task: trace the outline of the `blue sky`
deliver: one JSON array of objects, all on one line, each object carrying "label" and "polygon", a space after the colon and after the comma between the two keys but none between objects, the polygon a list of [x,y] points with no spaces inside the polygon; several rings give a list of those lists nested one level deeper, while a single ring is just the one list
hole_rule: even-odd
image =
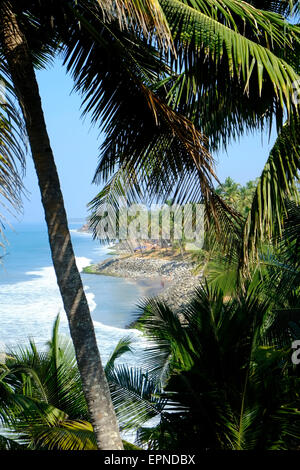
[{"label": "blue sky", "polygon": [[[59,174],[67,212],[69,220],[86,218],[87,212],[86,205],[95,195],[99,188],[91,183],[98,159],[101,137],[97,128],[91,126],[89,119],[82,120],[80,108],[81,98],[76,92],[71,93],[72,87],[72,79],[67,76],[58,59],[52,68],[37,73],[46,121]],[[275,135],[273,132],[270,142],[266,133],[263,137],[259,131],[254,135],[246,136],[228,148],[227,153],[221,152],[214,156],[217,162],[217,174],[222,183],[228,175],[238,182],[242,184],[259,176],[270,149],[275,139]],[[31,159],[28,154],[25,182],[26,189],[29,193],[28,200],[24,199],[24,214],[18,218],[23,222],[38,222],[44,219],[37,180]]]}]

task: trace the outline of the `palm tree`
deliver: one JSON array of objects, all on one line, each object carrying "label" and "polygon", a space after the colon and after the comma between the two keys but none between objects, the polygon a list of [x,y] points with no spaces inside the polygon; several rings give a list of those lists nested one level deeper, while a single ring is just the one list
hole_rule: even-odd
[{"label": "palm tree", "polygon": [[[1,404],[0,409],[0,422],[7,434],[0,436],[0,448],[5,449],[19,448],[47,450],[84,450],[97,449],[96,437],[92,426],[73,347],[70,339],[59,335],[59,317],[57,317],[53,327],[52,337],[45,350],[38,351],[34,341],[30,341],[29,345],[12,349],[7,355],[5,364],[1,364],[0,385]],[[151,399],[151,394],[155,393],[153,383],[146,379],[145,373],[137,372],[133,375],[126,366],[115,366],[115,362],[126,352],[132,352],[130,337],[125,337],[119,341],[106,363],[105,369],[112,395],[114,407],[122,425],[122,417],[125,409],[127,418],[126,427],[135,428],[153,415],[153,409],[159,405],[160,399]],[[134,449],[133,445],[123,441],[125,449]],[[142,391],[136,393],[137,383]]]},{"label": "palm tree", "polygon": [[[91,411],[91,417],[100,449],[121,449],[122,445],[108,387],[99,354],[88,306],[75,260],[57,173],[43,114],[38,88],[33,66],[47,60],[47,55],[54,50],[59,39],[56,29],[52,31],[49,24],[52,17],[50,13],[56,13],[55,21],[62,21],[61,31],[67,27],[64,22],[66,11],[59,9],[55,11],[59,4],[51,5],[44,13],[39,29],[36,14],[40,3],[19,5],[15,2],[5,1],[0,3],[1,11],[0,33],[1,37],[1,54],[6,64],[23,113],[32,154],[38,178],[48,231],[53,262],[65,309],[68,317],[71,335],[74,343],[79,367],[88,404]],[[149,28],[155,26],[158,33],[158,40],[167,44],[170,40],[167,26],[159,7],[154,1],[141,13],[132,3],[131,19],[138,18],[144,32]],[[104,10],[106,20],[110,21],[115,15],[111,3]],[[127,21],[121,7],[119,14],[122,23]],[[97,2],[93,2],[97,10],[103,14],[103,5],[97,9]],[[78,21],[76,16],[72,26],[78,29]],[[81,2],[86,3],[89,8],[91,2]],[[46,18],[46,29],[43,22]],[[67,36],[63,30],[62,36]],[[66,5],[67,12],[70,5]]]},{"label": "palm tree", "polygon": [[74,352],[69,338],[59,338],[58,333],[59,319],[58,316],[54,324],[52,337],[45,351],[38,352],[35,344],[31,339],[29,347],[21,347],[9,353],[4,364],[1,365],[1,409],[0,413],[2,424],[7,431],[6,436],[9,442],[3,441],[5,449],[13,442],[23,448],[41,448],[40,437],[50,427],[52,434],[57,434],[60,428],[62,434],[67,428],[73,437],[74,444],[77,434],[81,435],[81,446],[87,449],[97,447],[95,436],[91,424],[86,422],[88,416],[89,416]]},{"label": "palm tree", "polygon": [[[123,429],[138,429],[138,445],[153,450],[186,448],[246,450],[294,449],[299,446],[300,424],[298,388],[299,384],[299,368],[291,363],[291,340],[300,338],[299,318],[295,315],[300,306],[295,304],[289,314],[272,297],[269,284],[260,285],[254,277],[246,292],[241,292],[226,301],[222,289],[203,285],[196,291],[194,299],[181,313],[181,320],[167,306],[153,299],[147,300],[142,307],[144,314],[139,323],[153,344],[145,350],[143,369],[115,365],[115,360],[130,349],[128,339],[118,343],[105,368],[117,414]],[[63,450],[96,449],[96,441],[85,400],[73,350],[69,340],[57,336],[58,320],[54,324],[52,339],[46,352],[38,352],[34,344],[10,352],[0,379],[1,404],[0,413],[8,430],[0,441],[4,448],[59,449]],[[145,423],[154,416],[158,424],[145,427]],[[287,288],[284,306],[291,305]]]},{"label": "palm tree", "polygon": [[220,195],[227,203],[231,205],[244,217],[246,217],[249,211],[252,204],[253,197],[257,186],[259,182],[259,177],[255,180],[247,182],[245,186],[239,184],[234,182],[232,178],[227,177],[222,185],[219,185],[216,189],[216,193]]},{"label": "palm tree", "polygon": [[[188,2],[173,0],[145,3],[141,11],[135,2],[120,4],[118,19],[113,2],[65,2],[19,2],[4,0],[0,2],[1,12],[0,26],[1,50],[22,109],[41,192],[55,271],[68,318],[84,389],[99,447],[103,449],[122,448],[117,424],[97,346],[89,311],[73,252],[59,181],[43,115],[33,66],[44,61],[61,39],[64,43],[67,67],[74,75],[76,88],[85,92],[86,111],[92,111],[94,120],[102,119],[107,136],[97,174],[108,177],[118,166],[118,172],[97,200],[96,204],[119,187],[123,177],[129,180],[132,195],[143,195],[147,186],[151,195],[175,193],[179,197],[182,190],[197,200],[201,194],[216,220],[229,224],[229,219],[217,217],[227,208],[213,190],[212,180],[214,173],[203,130],[210,135],[210,147],[221,138],[226,141],[225,130],[229,135],[242,132],[242,122],[250,129],[275,114],[279,127],[284,109],[290,114],[293,107],[290,90],[292,82],[299,78],[294,69],[298,36],[298,29],[276,14],[258,10],[250,5],[233,1],[205,3],[201,2],[192,8]],[[154,46],[163,44],[172,45],[162,58]],[[70,8],[78,5],[69,23]],[[211,88],[204,87],[208,79],[214,84]],[[192,189],[189,178],[193,178],[197,185]],[[285,47],[285,58],[280,52]],[[228,101],[231,92],[233,99]]]},{"label": "palm tree", "polygon": [[239,197],[240,184],[236,183],[235,183],[233,179],[229,177],[227,177],[223,185],[220,186],[216,188],[216,193],[221,195],[222,198],[232,205],[235,206],[237,205],[238,195]]},{"label": "palm tree", "polygon": [[99,448],[106,449],[122,449],[122,443],[119,435],[117,422],[111,402],[109,390],[101,362],[91,318],[81,279],[76,264],[65,212],[63,198],[43,114],[39,92],[34,70],[33,60],[26,37],[20,26],[20,22],[15,9],[15,2],[4,1],[0,3],[1,13],[0,28],[2,53],[8,66],[10,78],[16,91],[23,114],[39,184],[47,224],[52,257],[58,283],[69,322],[70,330],[77,354],[77,359],[83,382],[84,389],[90,409]]},{"label": "palm tree", "polygon": [[[156,118],[162,128],[166,121],[160,116],[161,108],[160,104],[163,100],[171,109],[184,115],[207,140],[203,142],[209,150],[214,150],[249,131],[272,126],[272,120],[276,120],[277,128],[283,132],[283,116],[287,113],[291,118],[299,112],[292,98],[293,84],[299,80],[299,27],[287,21],[293,7],[293,1],[287,6],[286,2],[264,2],[264,9],[258,9],[256,2],[218,1],[161,0],[161,4],[169,24],[177,55],[167,54],[163,58],[168,67],[159,74],[145,74],[145,70],[138,62],[136,55],[132,59],[132,84],[136,85],[136,76],[141,76],[142,80],[151,86],[151,94],[147,90],[149,103],[156,109]],[[97,211],[108,202],[118,207],[118,197],[126,195],[129,201],[158,199],[163,201],[171,197],[176,202],[190,201],[205,202],[209,219],[214,221],[225,242],[240,235],[243,225],[241,218],[227,207],[214,190],[213,160],[197,156],[191,147],[177,145],[175,138],[162,138],[162,134],[156,136],[147,121],[148,134],[140,124],[149,111],[143,100],[146,91],[141,85],[139,105],[132,106],[132,95],[124,78],[124,89],[117,79],[112,87],[120,92],[117,97],[111,95],[108,82],[112,77],[103,75],[98,67],[79,67],[87,57],[82,49],[78,49],[71,57],[73,74],[79,87],[83,87],[87,94],[87,109],[93,109],[95,116],[103,116],[106,121],[107,138],[102,147],[102,156],[94,180],[107,183],[90,205],[93,214],[92,221],[96,231],[98,222]],[[135,148],[124,137],[131,132],[137,137]],[[118,48],[123,48],[125,56],[126,44],[118,37]],[[290,170],[295,177],[299,165],[299,160]],[[280,172],[280,165],[277,161],[276,171]],[[288,178],[287,184],[291,189],[291,182]],[[126,70],[127,76],[131,74],[131,70]]]},{"label": "palm tree", "polygon": [[240,251],[240,268],[243,269],[250,260],[256,259],[261,246],[265,243],[281,235],[291,199],[299,202],[299,194],[297,183],[299,179],[300,157],[300,147],[299,136],[300,122],[298,117],[286,122],[277,139],[270,153],[267,161],[264,167],[253,197],[252,203],[245,222],[242,233],[242,245]]},{"label": "palm tree", "polygon": [[[154,299],[147,299],[142,306],[143,315],[138,322],[153,344],[145,350],[143,368],[131,368],[115,365],[115,360],[131,349],[128,338],[117,345],[105,367],[115,409],[122,429],[138,429],[138,444],[149,449],[201,448],[206,449],[298,449],[300,436],[300,422],[298,389],[299,383],[299,367],[292,365],[291,342],[300,338],[299,312],[299,208],[294,201],[287,203],[289,210],[277,251],[266,251],[261,254],[260,266],[253,269],[252,278],[244,290],[231,289],[231,297],[225,296],[219,280],[214,286],[201,285],[190,304],[181,311],[180,318],[166,305]],[[68,341],[58,338],[58,319],[47,351],[38,353],[34,344],[10,353],[0,377],[1,409],[2,421],[20,437],[16,440],[8,434],[0,439],[1,445],[8,449],[22,445],[44,449],[84,449],[95,448],[96,443],[72,347]],[[160,421],[155,426],[144,427],[145,422],[154,417]]]},{"label": "palm tree", "polygon": [[[291,336],[299,339],[299,318],[293,317],[294,327],[290,323],[291,318],[277,308],[267,291],[260,290],[255,278],[246,291],[226,300],[221,288],[204,285],[199,288],[189,306],[181,311],[181,321],[166,305],[151,299],[144,306],[145,316],[140,321],[144,331],[155,342],[145,356],[149,369],[163,380],[163,395],[169,403],[162,411],[159,424],[151,428],[140,428],[138,443],[152,449],[200,448],[214,450],[295,449],[299,446],[300,432],[299,398],[297,391],[299,384],[299,369],[292,364]],[[282,338],[290,338],[283,343]]]},{"label": "palm tree", "polygon": [[[61,43],[61,39],[66,39],[71,31],[81,30],[81,24],[85,25],[84,18],[80,24],[79,17],[82,7],[89,13],[102,15],[102,22],[118,22],[119,31],[134,23],[146,36],[154,27],[158,44],[173,47],[168,26],[160,7],[156,0],[145,2],[142,8],[133,1],[118,4],[117,14],[113,2],[82,1],[79,6],[77,2],[19,2],[2,0],[0,4],[1,19],[0,24],[1,57],[6,65],[9,79],[16,93],[22,110],[40,188],[47,226],[52,257],[58,283],[67,315],[85,392],[99,448],[104,449],[121,449],[122,445],[108,387],[99,354],[89,310],[79,273],[75,261],[61,190],[41,105],[41,101],[34,70],[34,66],[43,66]],[[86,27],[87,35],[91,35],[90,28]]]},{"label": "palm tree", "polygon": [[[21,197],[24,190],[22,182],[22,171],[25,166],[25,155],[26,143],[23,129],[24,125],[19,112],[15,105],[13,91],[7,79],[7,72],[5,64],[1,63],[0,66],[0,156],[0,183],[1,205],[7,212],[12,211],[17,214],[22,206],[22,202]],[[1,223],[5,222],[5,215],[0,213]],[[1,227],[0,231],[3,233]]]}]

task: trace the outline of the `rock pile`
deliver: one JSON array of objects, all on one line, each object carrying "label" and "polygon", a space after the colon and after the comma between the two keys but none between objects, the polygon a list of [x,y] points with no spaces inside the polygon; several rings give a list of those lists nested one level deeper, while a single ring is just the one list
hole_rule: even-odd
[{"label": "rock pile", "polygon": [[194,292],[196,287],[200,284],[203,274],[193,275],[194,263],[186,261],[179,261],[128,256],[123,258],[115,257],[104,261],[96,265],[92,266],[92,272],[99,274],[115,276],[127,278],[138,279],[160,278],[162,282],[167,281],[167,287],[157,296],[162,300],[166,302],[172,308],[176,311],[180,311],[183,306],[187,304]]}]

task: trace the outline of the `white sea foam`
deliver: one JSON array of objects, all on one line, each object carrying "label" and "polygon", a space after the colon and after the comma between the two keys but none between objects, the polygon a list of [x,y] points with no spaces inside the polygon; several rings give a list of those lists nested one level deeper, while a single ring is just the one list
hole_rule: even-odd
[{"label": "white sea foam", "polygon": [[[42,348],[50,338],[54,320],[59,312],[60,316],[60,333],[69,336],[68,323],[57,284],[53,266],[48,266],[36,271],[30,271],[26,273],[31,279],[13,284],[6,284],[0,285],[0,341],[9,347],[19,344],[28,344],[28,337],[34,338],[37,345]],[[139,331],[123,329],[105,325],[95,320],[94,325],[97,340],[103,361],[106,361],[119,340],[125,336],[129,336],[133,339],[134,354],[127,354],[123,356],[121,362],[125,362],[131,366],[137,365],[139,357],[147,343]],[[95,295],[90,290],[89,286],[84,286],[91,313],[96,309]],[[77,265],[80,271],[91,262],[90,258],[76,257]]]},{"label": "white sea foam", "polygon": [[72,233],[77,235],[80,236],[92,237],[92,233],[84,231],[80,231],[77,229],[70,229],[69,231]]},{"label": "white sea foam", "polygon": [[[58,313],[60,314],[60,333],[70,337],[68,323],[57,284],[54,269],[51,265],[35,271],[26,271],[27,280],[13,284],[0,284],[0,347],[1,353],[14,346],[28,344],[29,336],[34,339],[39,349],[44,349],[51,336],[54,321]],[[124,354],[117,362],[133,367],[142,365],[142,354],[149,343],[138,330],[130,330],[105,325],[98,321],[94,321],[94,327],[98,345],[104,365],[120,339],[129,336],[132,341],[133,354],[129,353]],[[88,285],[84,286],[91,313],[97,308],[94,294]],[[76,261],[79,271],[91,263],[91,259],[77,256]],[[106,253],[109,248],[101,246],[93,250],[98,256]],[[125,434],[126,439],[131,442],[135,441],[135,432]]]}]

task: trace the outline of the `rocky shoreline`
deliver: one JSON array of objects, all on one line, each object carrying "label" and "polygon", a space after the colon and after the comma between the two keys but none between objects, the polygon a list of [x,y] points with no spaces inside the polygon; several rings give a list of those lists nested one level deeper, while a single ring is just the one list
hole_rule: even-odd
[{"label": "rocky shoreline", "polygon": [[92,265],[84,269],[84,272],[89,273],[103,275],[115,276],[133,279],[138,281],[147,280],[159,281],[159,287],[156,297],[167,303],[175,312],[179,313],[183,306],[187,304],[191,298],[196,288],[199,284],[203,276],[202,272],[194,274],[195,263],[183,260],[161,259],[130,255],[121,257],[113,257],[98,264]]}]

